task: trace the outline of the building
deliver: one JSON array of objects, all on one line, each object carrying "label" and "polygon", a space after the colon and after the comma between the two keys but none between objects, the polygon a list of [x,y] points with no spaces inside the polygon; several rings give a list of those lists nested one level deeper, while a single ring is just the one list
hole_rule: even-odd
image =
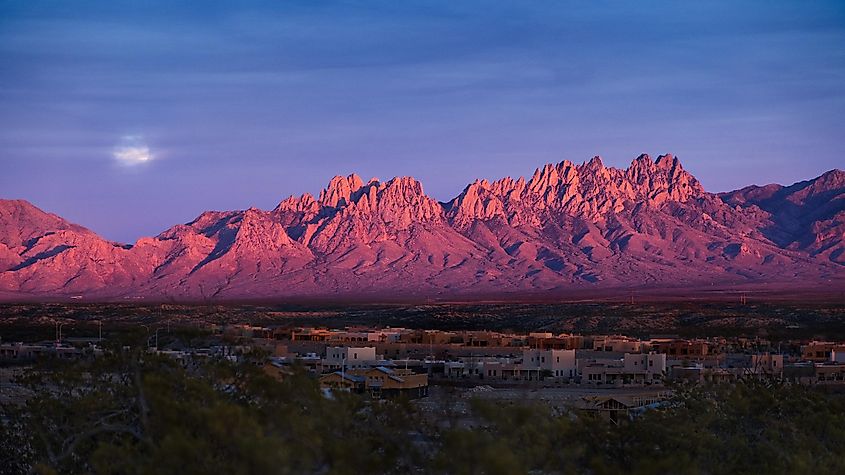
[{"label": "building", "polygon": [[386,398],[401,397],[416,398],[428,396],[428,375],[424,373],[415,373],[409,369],[397,369],[378,366],[376,367],[355,369],[348,371],[338,371],[321,376],[320,381],[321,388],[339,389],[368,394],[375,398]]},{"label": "building", "polygon": [[845,364],[836,362],[814,363],[815,375],[816,383],[826,384],[837,383],[841,384],[845,383]]},{"label": "building", "polygon": [[671,359],[698,359],[705,358],[709,353],[709,346],[707,341],[701,340],[669,339],[660,339],[650,341],[650,347],[651,351],[668,355]]},{"label": "building", "polygon": [[279,332],[275,334],[277,338],[280,336],[287,336],[292,341],[328,341],[333,335],[335,333],[327,329],[301,328],[290,330],[289,336]]},{"label": "building", "polygon": [[328,347],[326,350],[326,356],[322,363],[324,367],[330,369],[339,369],[343,368],[348,369],[360,368],[373,366],[380,360],[377,356],[375,347]]},{"label": "building", "polygon": [[662,382],[667,372],[667,364],[666,355],[657,353],[639,354],[625,353],[622,358],[593,359],[580,361],[581,381],[590,384],[614,384],[618,385],[629,384],[657,384]]},{"label": "building", "polygon": [[624,371],[623,376],[632,383],[654,383],[662,381],[666,373],[667,367],[666,355],[657,353],[637,354],[626,353],[623,358],[623,363]]},{"label": "building", "polygon": [[554,336],[550,333],[530,333],[527,338],[527,347],[538,349],[562,349],[571,350],[583,348],[584,343],[584,337],[579,335],[573,335],[563,334]]},{"label": "building", "polygon": [[547,379],[568,380],[577,376],[577,365],[575,355],[575,350],[550,350],[524,349],[521,358],[506,356],[467,356],[461,357],[456,361],[448,361],[444,363],[444,376],[454,378],[462,378],[473,377],[481,379],[516,380],[536,381]]},{"label": "building", "polygon": [[[81,357],[84,353],[83,349],[58,343],[29,344],[18,342],[13,343],[6,343],[0,344],[0,360],[13,361],[30,361],[42,357],[48,356],[63,359],[73,359]],[[100,351],[98,348],[96,352]]]},{"label": "building", "polygon": [[763,376],[771,376],[779,379],[783,377],[784,366],[783,355],[767,353],[751,355],[751,370],[753,374]]},{"label": "building", "polygon": [[567,379],[573,378],[577,375],[576,353],[574,349],[566,350],[563,349],[559,350],[553,349],[547,350],[533,349],[523,350],[520,372],[521,379],[534,380],[549,377]]},{"label": "building", "polygon": [[609,336],[595,336],[593,339],[593,350],[598,351],[602,351],[628,353],[637,353],[641,351],[642,344],[638,339],[620,335],[613,335]]},{"label": "building", "polygon": [[845,345],[839,343],[816,341],[812,341],[801,347],[801,356],[802,360],[807,361],[820,362],[831,361],[836,353],[845,354]]},{"label": "building", "polygon": [[667,392],[606,396],[590,396],[583,398],[579,406],[580,410],[585,413],[606,419],[616,423],[623,419],[630,419],[649,409],[658,408],[671,395]]}]

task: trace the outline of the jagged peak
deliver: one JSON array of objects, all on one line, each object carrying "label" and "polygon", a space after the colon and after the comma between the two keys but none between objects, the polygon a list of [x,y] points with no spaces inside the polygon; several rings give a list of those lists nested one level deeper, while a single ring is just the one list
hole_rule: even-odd
[{"label": "jagged peak", "polygon": [[585,164],[585,168],[592,169],[600,169],[604,168],[604,165],[601,157],[597,155],[593,157]]},{"label": "jagged peak", "polygon": [[322,190],[319,197],[319,201],[323,206],[332,207],[337,207],[349,202],[352,194],[362,188],[363,182],[359,176],[353,173],[345,177],[339,175],[332,178],[326,188]]},{"label": "jagged peak", "polygon": [[243,211],[243,220],[248,218],[253,219],[265,216],[267,212],[256,207],[253,206]]},{"label": "jagged peak", "polygon": [[408,202],[414,198],[426,197],[424,191],[422,183],[414,178],[409,176],[403,176],[399,177],[395,177],[387,182],[382,184],[379,190],[379,195],[386,195],[403,196]]},{"label": "jagged peak", "polygon": [[671,153],[667,153],[659,156],[655,163],[658,167],[663,168],[671,168],[676,167],[681,170],[683,169],[681,165],[679,160],[673,155]]},{"label": "jagged peak", "polygon": [[304,193],[298,197],[291,195],[287,198],[281,201],[274,211],[277,212],[318,212],[319,205],[313,195],[309,193]]},{"label": "jagged peak", "polygon": [[642,153],[632,161],[630,167],[638,167],[645,166],[649,167],[655,163],[651,158],[649,154]]},{"label": "jagged peak", "polygon": [[545,164],[542,169],[536,169],[534,175],[528,183],[528,189],[534,193],[540,193],[544,190],[557,185],[560,177],[560,171],[565,168],[565,161],[556,165],[554,164]]}]

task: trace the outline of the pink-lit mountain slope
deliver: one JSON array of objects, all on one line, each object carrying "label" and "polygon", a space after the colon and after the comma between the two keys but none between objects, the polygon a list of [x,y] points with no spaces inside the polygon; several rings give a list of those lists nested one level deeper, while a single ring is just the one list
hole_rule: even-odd
[{"label": "pink-lit mountain slope", "polygon": [[357,298],[430,298],[538,295],[604,289],[700,288],[714,286],[757,284],[845,287],[845,172],[834,170],[812,180],[785,187],[778,185],[754,186],[718,195],[710,193],[669,154],[654,160],[643,154],[624,170],[604,166],[598,157],[579,165],[567,161],[538,168],[531,178],[474,181],[449,203],[440,203],[425,195],[421,183],[410,177],[365,182],[355,175],[334,177],[317,198],[307,194],[285,199],[273,210],[206,212],[188,224],[175,226],[155,237],[141,239],[131,246],[108,242],[92,232],[20,201],[0,201],[0,298],[58,298],[186,300],[304,297]]},{"label": "pink-lit mountain slope", "polygon": [[752,186],[720,195],[725,202],[733,206],[756,206],[765,212],[760,227],[765,236],[780,247],[804,252],[813,257],[821,257],[840,264],[845,264],[845,245],[842,240],[845,235],[845,173],[841,170],[832,170],[815,179],[801,182],[785,187],[780,185]]}]

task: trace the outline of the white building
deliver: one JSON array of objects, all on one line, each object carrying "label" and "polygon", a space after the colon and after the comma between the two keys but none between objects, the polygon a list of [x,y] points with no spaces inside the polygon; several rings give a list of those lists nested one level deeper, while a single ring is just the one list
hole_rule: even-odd
[{"label": "white building", "polygon": [[326,356],[323,361],[324,368],[337,369],[343,367],[347,369],[363,368],[372,366],[379,362],[380,358],[376,355],[376,351],[375,347],[327,347],[326,352]]},{"label": "white building", "polygon": [[577,372],[577,367],[575,355],[575,350],[552,350],[526,349],[523,354],[521,369],[523,373],[523,378],[530,379],[536,379],[536,375],[545,372],[550,372],[552,377],[557,378],[572,378],[576,376]]},{"label": "white building", "polygon": [[623,365],[625,373],[633,376],[635,381],[640,380],[641,374],[643,382],[653,382],[661,380],[667,369],[666,354],[649,353],[635,354],[626,353],[623,358]]}]

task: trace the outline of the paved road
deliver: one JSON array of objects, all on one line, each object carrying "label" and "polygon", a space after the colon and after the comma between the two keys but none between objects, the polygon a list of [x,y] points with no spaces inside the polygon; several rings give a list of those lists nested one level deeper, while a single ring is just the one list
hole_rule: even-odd
[{"label": "paved road", "polygon": [[555,402],[566,402],[579,400],[585,397],[592,396],[655,396],[668,391],[664,388],[657,387],[615,388],[587,387],[526,388],[501,388],[489,389],[482,386],[480,388],[467,390],[464,395],[488,399],[517,400],[529,400]]}]

